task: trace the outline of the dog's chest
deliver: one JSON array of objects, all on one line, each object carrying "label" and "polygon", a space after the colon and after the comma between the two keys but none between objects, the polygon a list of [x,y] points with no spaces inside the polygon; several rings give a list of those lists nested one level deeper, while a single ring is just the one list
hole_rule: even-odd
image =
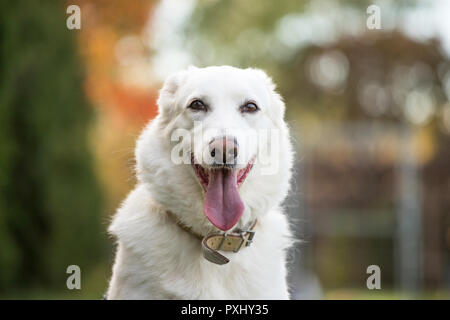
[{"label": "dog's chest", "polygon": [[257,244],[236,253],[225,253],[231,261],[225,265],[217,265],[206,260],[202,256],[199,248],[189,248],[190,252],[179,253],[172,264],[164,266],[158,263],[159,285],[164,293],[164,298],[169,297],[179,299],[247,299],[270,298],[287,298],[287,292],[285,288],[284,269],[284,262],[281,256],[274,256],[270,258],[271,252],[262,253]]}]

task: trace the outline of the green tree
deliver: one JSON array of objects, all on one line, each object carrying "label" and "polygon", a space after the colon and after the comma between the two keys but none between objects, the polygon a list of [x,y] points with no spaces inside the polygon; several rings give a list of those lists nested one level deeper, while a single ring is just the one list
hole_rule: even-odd
[{"label": "green tree", "polygon": [[67,30],[66,25],[66,9],[63,1],[1,1],[0,6],[0,212],[0,292],[7,293],[12,287],[51,286],[65,289],[66,267],[75,263],[85,272],[101,257],[103,242],[101,219],[101,196],[88,147],[87,135],[93,111],[88,104],[82,89],[82,70],[75,46],[76,30]]}]

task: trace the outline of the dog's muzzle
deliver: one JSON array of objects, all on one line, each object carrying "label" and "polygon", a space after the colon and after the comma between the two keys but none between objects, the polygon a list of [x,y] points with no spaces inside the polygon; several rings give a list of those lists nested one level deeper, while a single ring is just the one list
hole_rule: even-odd
[{"label": "dog's muzzle", "polygon": [[225,136],[223,137],[219,137],[211,140],[208,146],[209,153],[213,161],[212,165],[221,167],[222,166],[234,166],[236,163],[238,155],[238,144],[236,138],[232,137]]}]

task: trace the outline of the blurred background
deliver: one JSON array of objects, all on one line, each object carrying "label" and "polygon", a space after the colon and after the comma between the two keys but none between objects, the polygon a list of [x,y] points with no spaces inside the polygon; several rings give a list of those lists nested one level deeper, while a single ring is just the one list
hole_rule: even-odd
[{"label": "blurred background", "polygon": [[[295,179],[286,207],[301,242],[290,252],[291,270],[289,282],[295,299],[371,299],[450,298],[450,13],[450,2],[444,0],[428,1],[379,1],[159,0],[6,1],[0,2],[0,298],[48,299],[99,299],[106,290],[113,260],[113,242],[105,232],[113,212],[135,184],[133,152],[136,138],[147,121],[155,116],[158,90],[168,74],[192,64],[198,66],[230,64],[239,67],[257,67],[266,70],[273,78],[287,104],[287,120],[292,130],[296,151]],[[81,266],[82,275],[81,290],[68,290],[66,268],[73,264]],[[77,4],[81,10],[81,30],[69,30],[66,26],[67,6]],[[378,265],[381,270],[381,290],[369,290],[366,286],[368,265]],[[381,29],[369,29],[367,8],[372,4],[379,6]]]}]

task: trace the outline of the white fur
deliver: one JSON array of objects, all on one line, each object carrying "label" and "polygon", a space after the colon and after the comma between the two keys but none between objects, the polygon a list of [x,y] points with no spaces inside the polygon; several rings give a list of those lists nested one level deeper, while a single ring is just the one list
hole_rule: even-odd
[{"label": "white fur", "polygon": [[[283,119],[284,105],[271,80],[263,71],[255,69],[241,69],[225,66],[202,68],[191,67],[172,76],[165,82],[158,101],[159,114],[144,130],[137,143],[136,152],[138,183],[117,212],[108,231],[117,238],[118,246],[112,277],[107,295],[109,299],[288,299],[286,252],[291,243],[291,236],[287,220],[279,206],[287,194],[291,173],[292,153],[288,129]],[[166,214],[167,210],[173,212],[183,223],[202,235],[212,231],[218,232],[206,218],[203,212],[204,193],[190,164],[174,164],[171,160],[171,151],[175,143],[170,138],[175,129],[182,128],[193,131],[194,121],[199,121],[207,128],[246,130],[261,128],[279,130],[277,161],[279,165],[276,174],[264,175],[258,162],[253,167],[239,191],[245,205],[245,211],[237,226],[243,226],[257,217],[256,234],[252,245],[244,248],[237,253],[222,253],[231,260],[226,266],[213,264],[202,257],[200,241],[179,227]],[[251,151],[241,153],[245,164],[259,150],[271,146],[250,144],[241,139],[239,143],[240,150]],[[206,100],[212,109],[206,113],[194,112],[186,107],[190,99],[198,97]],[[246,99],[255,99],[261,110],[253,114],[242,114],[238,108]],[[195,156],[199,156],[205,146],[190,145]]]}]

